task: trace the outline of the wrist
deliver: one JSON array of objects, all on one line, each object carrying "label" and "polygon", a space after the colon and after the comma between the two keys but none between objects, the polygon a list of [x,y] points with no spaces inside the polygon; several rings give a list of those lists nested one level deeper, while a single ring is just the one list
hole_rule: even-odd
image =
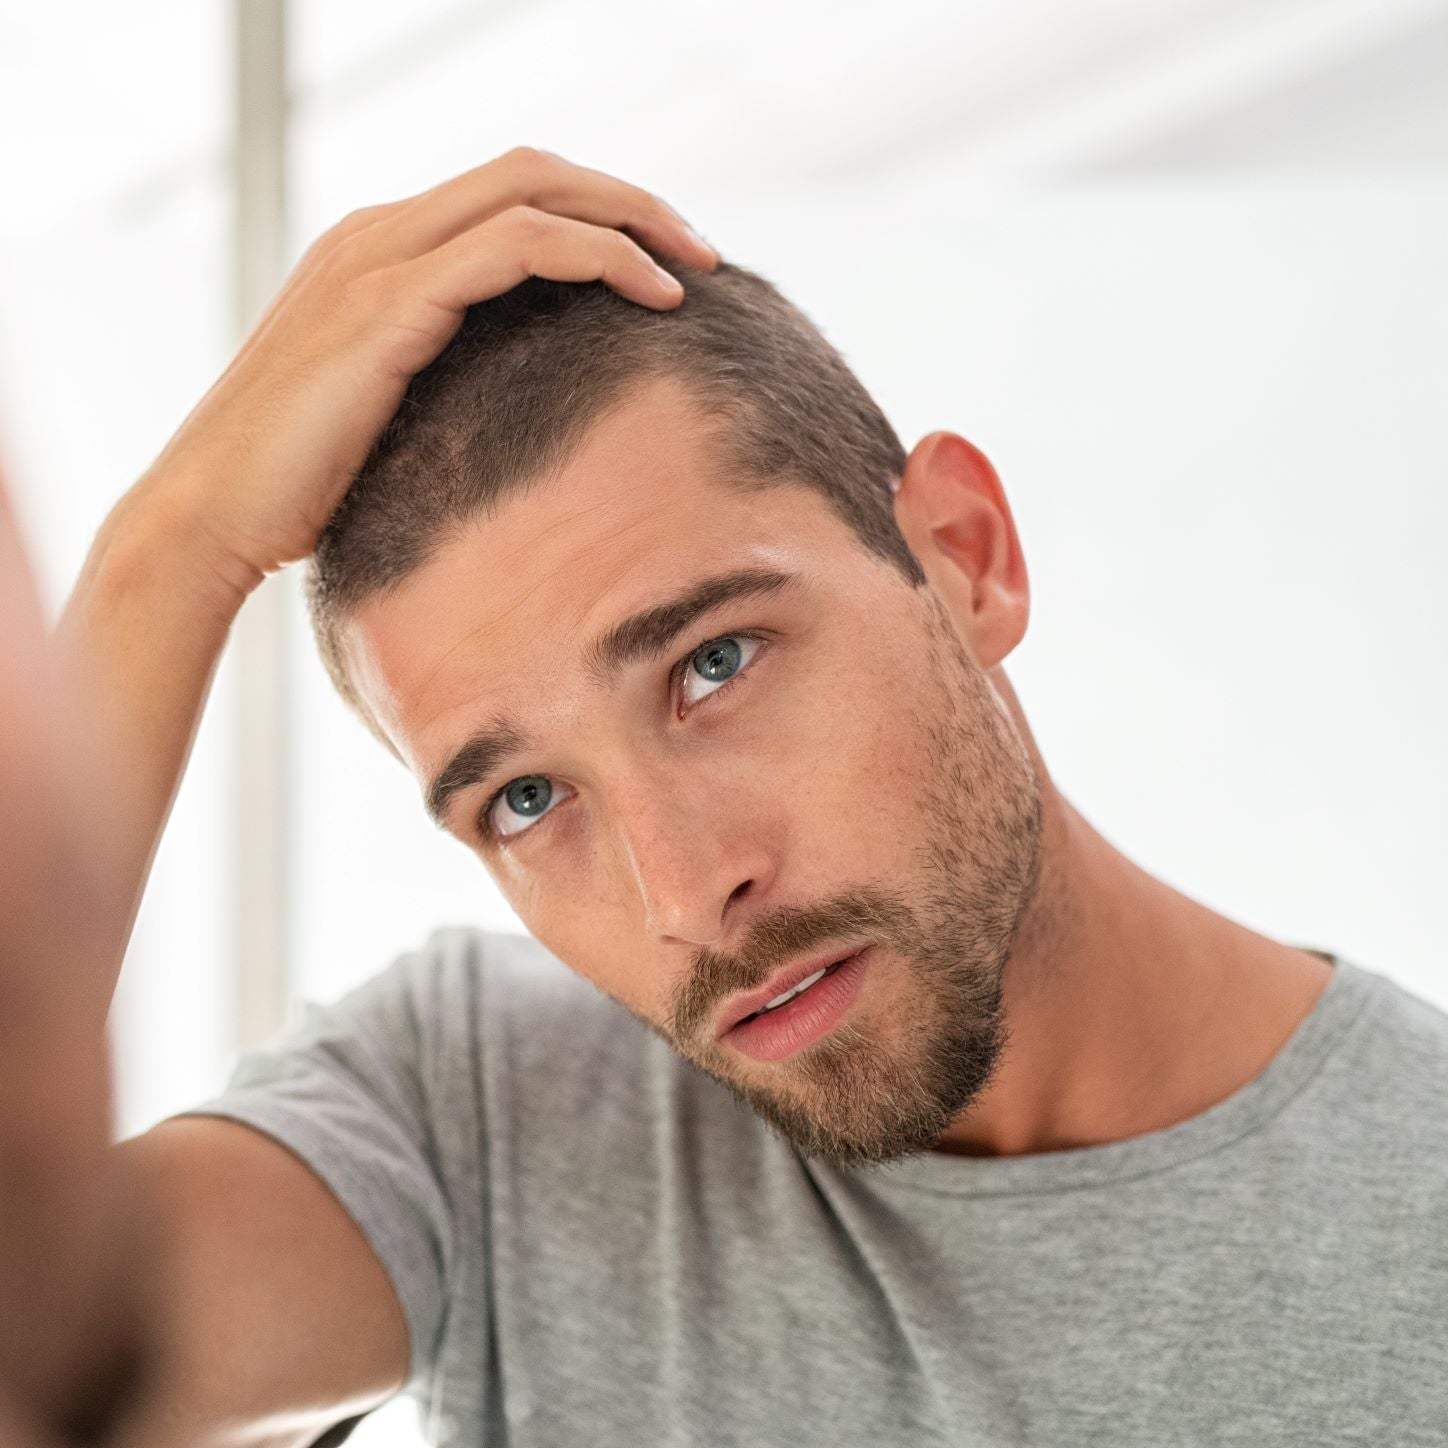
[{"label": "wrist", "polygon": [[213,509],[208,506],[207,491],[216,492],[214,480],[192,480],[152,472],[145,474],[113,508],[98,534],[96,551],[107,555],[112,566],[124,572],[135,568],[177,590],[199,608],[230,623],[248,597],[264,580],[265,572],[248,563],[219,530]]}]

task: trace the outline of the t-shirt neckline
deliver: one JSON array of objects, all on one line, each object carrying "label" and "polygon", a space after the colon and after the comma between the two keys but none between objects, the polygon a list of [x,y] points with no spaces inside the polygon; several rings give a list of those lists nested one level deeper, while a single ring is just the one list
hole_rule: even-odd
[{"label": "t-shirt neckline", "polygon": [[1217,1150],[1246,1135],[1276,1114],[1312,1079],[1344,1032],[1358,1019],[1371,994],[1374,974],[1333,952],[1303,945],[1334,967],[1317,1001],[1259,1074],[1204,1111],[1172,1125],[1118,1141],[1086,1147],[1003,1157],[976,1157],[929,1152],[886,1163],[853,1168],[848,1172],[879,1186],[897,1186],[947,1194],[978,1196],[1065,1190],[1109,1184],[1158,1171]]}]

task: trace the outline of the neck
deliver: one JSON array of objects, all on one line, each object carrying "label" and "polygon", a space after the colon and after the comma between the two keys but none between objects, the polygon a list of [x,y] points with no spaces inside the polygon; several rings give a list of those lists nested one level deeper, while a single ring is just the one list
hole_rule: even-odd
[{"label": "neck", "polygon": [[1042,793],[1043,823],[1039,885],[1024,915],[1003,981],[1003,1008],[1011,1036],[998,1070],[983,1093],[939,1139],[935,1150],[966,1155],[1013,1155],[1089,1147],[1168,1127],[1203,1112],[1259,1075],[1313,1006],[1330,976],[1331,966],[1320,956],[1271,940],[1183,895],[1141,869],[1110,844],[1054,789],[1005,676],[995,669],[991,680],[1006,700],[1034,762]]}]

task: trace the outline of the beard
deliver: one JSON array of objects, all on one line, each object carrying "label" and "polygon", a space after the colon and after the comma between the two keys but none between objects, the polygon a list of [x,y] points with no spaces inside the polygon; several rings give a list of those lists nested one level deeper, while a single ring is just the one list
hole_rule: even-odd
[{"label": "beard", "polygon": [[[739,962],[702,954],[669,1033],[646,1021],[674,1050],[727,1088],[803,1155],[839,1167],[864,1166],[926,1152],[992,1081],[1010,1038],[1002,1010],[1004,970],[1039,881],[1042,814],[1039,784],[1025,746],[987,677],[965,650],[939,597],[927,588],[929,680],[918,714],[926,758],[923,838],[915,846],[911,896],[865,885],[813,908],[785,908],[757,922]],[[874,1015],[861,1004],[819,1040],[772,1066],[769,1083],[748,1077],[728,1049],[711,1041],[695,1046],[722,997],[765,981],[779,964],[843,937],[877,941],[861,989],[875,991]]]}]

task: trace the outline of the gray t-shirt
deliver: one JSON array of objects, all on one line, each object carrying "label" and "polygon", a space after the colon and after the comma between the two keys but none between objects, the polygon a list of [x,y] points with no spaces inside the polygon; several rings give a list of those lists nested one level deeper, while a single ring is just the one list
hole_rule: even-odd
[{"label": "gray t-shirt", "polygon": [[1448,1445],[1448,1015],[1383,976],[1339,958],[1316,1005],[1261,1074],[1207,1111],[1170,1127],[1101,1146],[1013,1157],[919,1156],[873,1168],[835,1169],[806,1160],[724,1089],[528,936],[446,927],[329,1007],[308,1002],[281,1037],[240,1057],[224,1093],[182,1114],[221,1114],[268,1132],[311,1165],[355,1218],[395,1283],[411,1333],[410,1381],[427,1441],[447,1448],[510,1444],[582,1448],[840,1448],[1245,1445]]}]

